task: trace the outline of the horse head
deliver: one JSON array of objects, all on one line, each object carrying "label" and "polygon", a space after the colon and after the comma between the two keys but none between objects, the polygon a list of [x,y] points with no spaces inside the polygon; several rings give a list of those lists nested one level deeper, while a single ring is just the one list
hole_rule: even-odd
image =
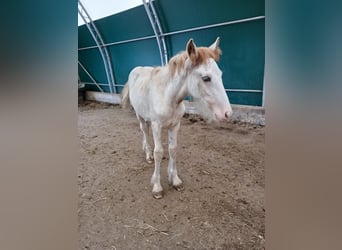
[{"label": "horse head", "polygon": [[214,43],[209,47],[197,47],[192,39],[189,40],[186,47],[187,59],[185,62],[185,66],[188,72],[186,82],[189,94],[194,98],[194,102],[200,114],[201,115],[208,120],[220,121],[228,119],[232,114],[232,109],[227,95],[222,80],[222,72],[217,65],[221,52],[219,45],[220,40],[219,36]]}]

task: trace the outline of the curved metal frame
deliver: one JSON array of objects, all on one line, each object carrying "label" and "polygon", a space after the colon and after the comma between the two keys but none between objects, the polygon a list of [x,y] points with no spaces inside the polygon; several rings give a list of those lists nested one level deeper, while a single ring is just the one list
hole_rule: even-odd
[{"label": "curved metal frame", "polygon": [[104,63],[105,70],[107,78],[110,91],[110,93],[113,93],[113,89],[115,94],[116,93],[115,82],[113,74],[111,60],[106,46],[99,32],[89,14],[86,10],[80,0],[78,0],[78,11],[81,17],[85,23],[93,38],[99,50]]},{"label": "curved metal frame", "polygon": [[153,29],[158,46],[160,55],[161,63],[164,67],[168,62],[168,57],[166,45],[163,32],[162,29],[158,16],[153,5],[153,1],[151,0],[142,0],[143,3],[147,14]]}]

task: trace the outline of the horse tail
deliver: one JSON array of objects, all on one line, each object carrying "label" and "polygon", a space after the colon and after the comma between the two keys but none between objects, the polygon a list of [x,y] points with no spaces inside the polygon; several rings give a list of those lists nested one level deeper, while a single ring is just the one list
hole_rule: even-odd
[{"label": "horse tail", "polygon": [[123,89],[121,93],[121,106],[124,108],[128,108],[129,104],[130,106],[129,91],[129,84],[126,83],[126,84]]}]

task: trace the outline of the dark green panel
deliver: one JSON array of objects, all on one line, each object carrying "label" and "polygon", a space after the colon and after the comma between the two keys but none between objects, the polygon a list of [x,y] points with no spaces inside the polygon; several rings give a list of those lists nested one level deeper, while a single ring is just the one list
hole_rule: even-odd
[{"label": "dark green panel", "polygon": [[[85,50],[79,51],[78,55],[78,59],[86,69],[98,83],[108,83],[106,76],[104,65],[99,51],[96,47],[95,49]],[[92,82],[80,66],[79,68],[79,74],[82,82]],[[109,91],[109,89],[107,86],[103,86],[104,91]],[[96,90],[98,89],[95,86]]]},{"label": "dark green panel", "polygon": [[261,106],[262,104],[262,93],[258,93],[252,92],[253,93],[241,92],[229,92],[228,95],[229,99],[231,104],[248,105],[257,106]]},{"label": "dark green panel", "polygon": [[78,27],[78,48],[88,47],[91,46],[95,46],[96,44],[89,31],[86,25],[83,25]]},{"label": "dark green panel", "polygon": [[80,78],[80,80],[81,78],[83,82],[92,82],[91,78],[87,75],[85,71],[80,67],[78,67],[78,74]]},{"label": "dark green panel", "polygon": [[97,20],[95,23],[105,43],[114,42],[132,39],[142,37],[154,35],[153,30],[150,23],[147,15],[143,6],[139,6],[128,10],[102,19]]},{"label": "dark green panel", "polygon": [[[100,91],[98,87],[96,85],[92,85],[88,84],[90,85],[87,84],[85,87],[85,90],[88,91]],[[101,84],[101,88],[106,92],[109,92],[109,87],[102,85]]]},{"label": "dark green panel", "polygon": [[223,51],[223,54],[220,61],[221,68],[224,73],[224,79],[226,82],[226,88],[262,90],[263,84],[265,54],[264,25],[264,19],[247,23],[242,23],[230,26],[221,32],[222,36],[222,42],[221,47]]},{"label": "dark green panel", "polygon": [[150,40],[137,41],[139,42],[121,44],[116,46],[110,46],[109,49],[112,60],[113,66],[115,69],[114,76],[115,74],[115,80],[117,84],[124,84],[127,82],[129,73],[134,67],[139,66],[155,66],[160,65],[160,58],[156,41],[155,39],[148,39]]},{"label": "dark green panel", "polygon": [[158,14],[163,23],[164,32],[174,31],[212,24],[246,18],[257,16],[265,15],[265,5],[264,0],[209,0],[157,0],[155,3]]}]

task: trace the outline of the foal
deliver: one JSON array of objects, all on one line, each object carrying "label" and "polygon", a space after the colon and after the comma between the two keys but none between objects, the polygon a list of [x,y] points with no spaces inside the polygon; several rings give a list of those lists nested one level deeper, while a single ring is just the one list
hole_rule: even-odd
[{"label": "foal", "polygon": [[[232,114],[232,110],[222,82],[222,73],[216,63],[219,59],[221,52],[219,45],[219,37],[210,47],[197,47],[192,39],[187,42],[186,50],[170,59],[168,65],[161,67],[137,67],[133,69],[129,75],[128,81],[122,92],[122,103],[125,108],[130,102],[137,115],[143,135],[143,150],[145,150],[147,163],[152,163],[154,158],[155,168],[151,180],[153,197],[157,199],[162,198],[163,194],[163,190],[160,182],[160,166],[163,154],[163,149],[161,140],[162,128],[168,128],[169,155],[168,172],[169,181],[177,191],[183,190],[183,184],[177,173],[176,162],[177,135],[180,127],[180,121],[185,111],[183,100],[187,95],[191,95],[201,116],[208,120],[220,121],[227,119]],[[153,155],[148,139],[150,125],[152,128],[154,147]]]}]

